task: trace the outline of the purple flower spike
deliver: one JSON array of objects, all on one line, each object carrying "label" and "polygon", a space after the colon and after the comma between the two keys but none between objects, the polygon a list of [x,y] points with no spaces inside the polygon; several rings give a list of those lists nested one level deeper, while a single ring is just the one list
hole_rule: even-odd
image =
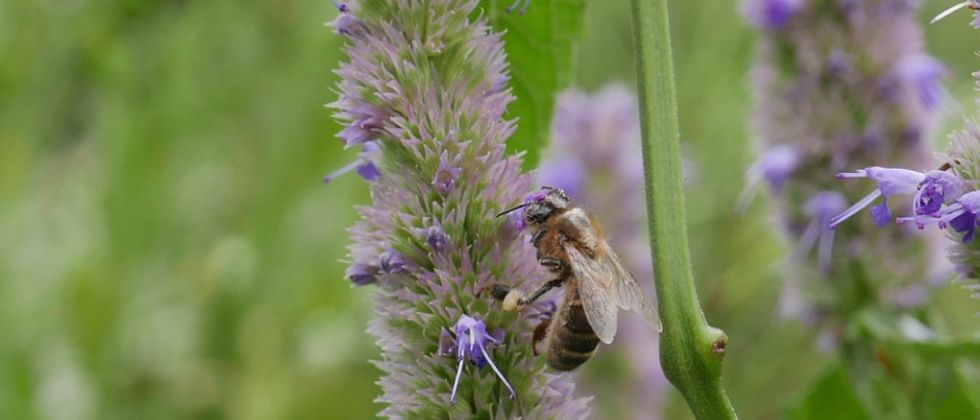
[{"label": "purple flower spike", "polygon": [[896,66],[896,73],[901,80],[915,91],[923,106],[927,109],[936,109],[942,97],[942,88],[940,81],[946,74],[945,67],[936,59],[924,54],[918,54],[903,58]]},{"label": "purple flower spike", "polygon": [[742,6],[742,12],[746,19],[754,26],[760,29],[771,30],[778,30],[783,28],[788,22],[804,5],[804,0],[746,0]]},{"label": "purple flower spike", "polygon": [[435,252],[440,252],[447,248],[448,243],[448,239],[442,227],[437,224],[435,224],[424,229],[423,233],[426,239],[426,242],[430,249]]},{"label": "purple flower spike", "polygon": [[344,275],[356,286],[362,286],[373,283],[377,281],[376,277],[379,271],[379,268],[375,266],[357,263],[350,266]]},{"label": "purple flower spike", "polygon": [[388,249],[379,256],[379,265],[382,271],[386,273],[397,273],[406,271],[406,262],[404,257],[399,253],[391,249]]},{"label": "purple flower spike", "polygon": [[462,314],[455,327],[456,341],[456,355],[458,362],[458,366],[450,398],[451,404],[455,404],[455,399],[464,364],[467,359],[478,368],[482,368],[488,364],[509,391],[511,400],[517,397],[515,391],[494,363],[487,351],[487,344],[500,345],[500,338],[493,337],[487,332],[485,324],[479,320]]},{"label": "purple flower spike", "polygon": [[443,153],[440,158],[440,162],[437,170],[432,182],[433,187],[441,194],[447,194],[452,190],[456,179],[461,173],[462,169],[458,167],[451,167],[448,162],[447,154]]},{"label": "purple flower spike", "polygon": [[873,202],[879,197],[883,197],[883,202],[879,205],[872,208],[872,218],[878,226],[887,225],[891,220],[891,214],[887,207],[887,198],[896,194],[912,194],[917,192],[919,185],[925,180],[925,174],[915,171],[898,168],[869,167],[852,173],[841,173],[837,175],[837,179],[860,178],[868,178],[877,182],[878,188],[842,213],[832,218],[829,227],[834,228]]}]

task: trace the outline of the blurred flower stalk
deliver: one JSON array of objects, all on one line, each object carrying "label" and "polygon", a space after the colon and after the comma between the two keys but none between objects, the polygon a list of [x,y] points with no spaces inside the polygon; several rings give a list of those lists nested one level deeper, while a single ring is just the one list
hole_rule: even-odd
[{"label": "blurred flower stalk", "polygon": [[[893,194],[903,194],[912,196],[911,206],[907,206],[894,220],[899,225],[914,225],[920,230],[932,225],[944,231],[953,244],[948,248],[948,257],[960,278],[973,281],[965,286],[976,297],[980,297],[980,285],[975,284],[980,275],[980,245],[974,239],[980,219],[980,137],[980,128],[975,118],[967,118],[963,129],[953,134],[948,152],[942,155],[943,163],[938,169],[921,173],[910,169],[872,167],[858,170],[853,173],[840,173],[837,178],[868,178],[877,182],[879,188],[834,221],[835,227],[867,206],[871,199],[878,196],[887,197]],[[969,0],[954,6],[939,14],[932,22],[936,22],[961,9],[972,9],[974,16],[970,26],[980,29],[980,2]],[[884,226],[892,221],[891,215],[873,207],[871,213],[877,224]],[[975,72],[973,77],[980,78],[980,72]],[[980,80],[975,83],[980,89]]]},{"label": "blurred flower stalk", "polygon": [[[947,375],[963,376],[948,365],[924,368],[937,352],[955,358],[978,346],[945,338],[924,307],[938,278],[930,238],[916,231],[930,224],[952,228],[963,242],[972,239],[980,204],[968,191],[976,187],[977,164],[978,137],[967,130],[954,145],[946,167],[930,157],[928,138],[945,95],[940,82],[947,72],[941,64],[925,53],[917,16],[917,2],[898,0],[841,1],[831,0],[746,0],[742,12],[761,35],[753,78],[755,93],[754,127],[764,151],[746,176],[750,183],[766,183],[771,193],[772,212],[781,231],[798,246],[784,266],[785,279],[782,311],[823,327],[822,341],[835,347],[855,395],[870,418],[904,418],[933,409],[943,397],[938,391],[922,398],[921,388],[942,382]],[[880,229],[896,220],[895,228]]]},{"label": "blurred flower stalk", "polygon": [[[895,176],[918,183],[924,175],[920,172],[899,173],[874,169],[853,173],[847,171],[883,163],[921,169],[936,165],[930,157],[927,136],[934,124],[943,93],[940,82],[945,70],[939,62],[925,54],[914,3],[902,0],[836,1],[768,0],[746,0],[742,12],[761,35],[752,80],[755,93],[754,129],[764,151],[746,176],[751,190],[767,184],[776,225],[797,246],[785,268],[786,284],[782,311],[813,323],[835,317],[839,320],[866,303],[900,295],[904,288],[924,282],[931,271],[923,239],[908,229],[877,230],[891,219],[889,197],[909,190],[906,184],[892,182]],[[841,177],[866,177],[878,180],[882,187],[868,196],[866,187],[834,180],[839,172]],[[839,227],[840,221],[879,199],[870,218],[856,218]],[[793,295],[800,291],[807,295],[803,300]]]},{"label": "blurred flower stalk", "polygon": [[335,3],[342,13],[333,23],[339,33],[349,38],[346,50],[350,60],[340,65],[340,99],[331,105],[346,128],[339,135],[348,146],[362,145],[364,152],[354,167],[365,167],[369,163],[372,204],[359,209],[363,219],[351,229],[350,265],[347,276],[354,285],[376,285],[376,318],[369,327],[382,350],[382,395],[377,399],[386,406],[380,414],[387,417],[582,418],[587,411],[586,400],[572,398],[573,385],[566,376],[547,374],[530,349],[535,309],[518,314],[501,312],[483,289],[493,283],[512,284],[545,277],[531,257],[535,250],[520,238],[518,227],[494,214],[523,200],[533,178],[520,172],[520,157],[504,155],[504,143],[515,128],[501,117],[512,96],[507,86],[507,67],[499,33],[492,32],[482,17],[473,17],[477,0],[436,0],[422,3],[377,0]]}]

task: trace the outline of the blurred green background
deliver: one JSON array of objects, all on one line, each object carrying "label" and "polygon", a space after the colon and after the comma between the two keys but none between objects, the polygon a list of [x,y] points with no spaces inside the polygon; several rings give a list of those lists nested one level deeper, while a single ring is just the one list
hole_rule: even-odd
[{"label": "blurred green background", "polygon": [[[98,0],[11,0],[0,2],[0,419],[370,418],[378,411],[374,344],[364,329],[370,314],[370,288],[353,289],[343,277],[347,227],[357,218],[352,206],[369,203],[365,182],[351,174],[324,186],[319,178],[355,158],[333,135],[340,129],[322,105],[335,99],[333,70],[341,58],[341,38],[322,25],[337,13],[327,0],[283,0],[274,2]],[[772,317],[780,283],[775,266],[783,251],[759,201],[743,216],[731,211],[754,150],[745,125],[751,93],[745,79],[751,62],[753,37],[732,0],[712,2],[672,1],[671,6],[682,137],[698,175],[687,200],[695,269],[708,319],[731,337],[724,381],[742,418],[780,418],[834,356],[816,351],[813,331]],[[591,2],[575,75],[576,85],[593,90],[612,80],[633,81],[627,0]],[[951,100],[940,139],[975,109],[970,71],[980,69],[978,33],[968,28],[966,12],[927,28],[929,50],[948,65]],[[970,331],[980,306],[955,285],[939,292],[949,329]],[[668,399],[666,419],[689,416],[676,392]],[[923,6],[923,22],[948,5],[949,1],[929,0]]]}]

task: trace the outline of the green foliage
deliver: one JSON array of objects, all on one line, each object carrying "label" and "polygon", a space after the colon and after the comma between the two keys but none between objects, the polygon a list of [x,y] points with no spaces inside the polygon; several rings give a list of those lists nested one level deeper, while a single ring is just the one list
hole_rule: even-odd
[{"label": "green foliage", "polygon": [[583,30],[585,15],[585,0],[534,0],[525,14],[504,12],[512,0],[482,0],[480,4],[494,29],[506,32],[503,38],[510,66],[511,86],[517,98],[509,107],[508,118],[519,118],[517,130],[508,142],[508,152],[527,152],[523,165],[527,170],[536,167],[540,149],[549,142],[551,116],[556,93],[572,85],[576,73],[577,43]]},{"label": "green foliage", "polygon": [[848,381],[844,370],[839,366],[833,366],[815,382],[802,400],[786,412],[786,418],[794,420],[815,420],[824,419],[847,420],[866,420],[870,419],[855,394],[854,390]]}]

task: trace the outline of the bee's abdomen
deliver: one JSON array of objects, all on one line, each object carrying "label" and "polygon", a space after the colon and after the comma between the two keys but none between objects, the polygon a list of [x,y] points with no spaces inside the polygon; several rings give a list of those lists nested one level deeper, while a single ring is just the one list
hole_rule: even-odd
[{"label": "bee's abdomen", "polygon": [[591,358],[594,354],[600,340],[591,327],[586,316],[577,291],[572,298],[566,297],[567,301],[562,304],[559,312],[553,320],[553,329],[551,334],[548,352],[548,364],[556,370],[565,371],[573,370]]}]

